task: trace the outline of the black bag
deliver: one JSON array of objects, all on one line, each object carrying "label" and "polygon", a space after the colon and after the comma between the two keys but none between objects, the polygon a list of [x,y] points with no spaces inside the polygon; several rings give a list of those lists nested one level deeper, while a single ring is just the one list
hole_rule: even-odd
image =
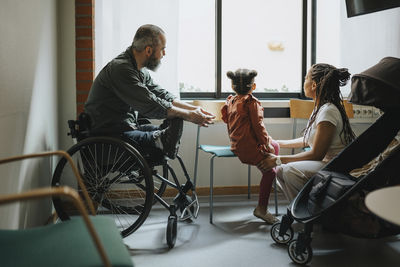
[{"label": "black bag", "polygon": [[313,185],[311,190],[309,194],[308,207],[310,213],[315,214],[329,207],[334,203],[342,196],[356,183],[356,179],[350,175],[331,171],[321,170],[312,177],[313,181]]},{"label": "black bag", "polygon": [[351,196],[341,203],[334,209],[323,217],[321,222],[326,229],[331,231],[338,232],[355,237],[364,238],[378,238],[400,234],[400,227],[383,220],[371,213],[365,206],[365,196],[369,192],[362,189],[351,193]]}]

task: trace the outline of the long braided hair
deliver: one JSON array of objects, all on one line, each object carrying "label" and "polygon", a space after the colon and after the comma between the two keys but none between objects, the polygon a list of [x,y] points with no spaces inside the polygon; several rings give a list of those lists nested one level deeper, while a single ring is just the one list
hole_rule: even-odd
[{"label": "long braided hair", "polygon": [[335,105],[340,112],[343,123],[343,127],[340,133],[340,137],[343,144],[347,145],[355,139],[355,134],[351,128],[349,120],[345,111],[341,93],[339,87],[344,86],[350,78],[350,74],[346,68],[342,68],[338,69],[331,65],[323,63],[313,65],[310,69],[310,72],[312,81],[316,82],[316,96],[314,109],[306,128],[304,131],[304,143],[306,143],[305,139],[308,133],[311,129],[311,126],[315,120],[319,110],[325,103],[331,103]]}]

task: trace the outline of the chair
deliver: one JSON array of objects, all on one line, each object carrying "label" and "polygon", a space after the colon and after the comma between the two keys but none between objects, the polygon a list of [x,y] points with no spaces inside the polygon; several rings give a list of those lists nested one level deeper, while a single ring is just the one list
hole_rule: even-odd
[{"label": "chair", "polygon": [[[200,127],[199,125],[197,130],[196,145],[195,159],[194,174],[194,185],[196,185],[198,162],[198,154],[199,150],[201,150],[212,155],[210,159],[210,197],[209,201],[210,205],[210,213],[209,218],[211,225],[213,222],[213,201],[214,161],[215,158],[227,158],[236,157],[236,155],[231,151],[230,146],[208,145],[199,145],[200,133]],[[222,121],[221,114],[221,109],[225,102],[220,102],[204,101],[196,100],[192,102],[194,105],[203,107],[206,110],[216,115],[215,123]],[[248,165],[248,199],[250,199],[251,189],[251,167],[252,166]],[[275,205],[275,213],[278,214],[277,199],[276,187],[276,183],[274,181]]]},{"label": "chair", "polygon": [[[290,116],[293,120],[293,129],[292,138],[296,138],[297,134],[297,128],[298,120],[300,119],[304,120],[308,120],[314,108],[314,101],[310,100],[298,99],[290,99],[289,103],[290,111]],[[344,104],[346,113],[348,117],[349,118],[353,118],[354,116],[352,104],[350,103],[346,100],[343,100]],[[292,154],[294,154],[294,149],[292,149]]]},{"label": "chair", "polygon": [[114,222],[111,218],[103,216],[89,217],[85,207],[85,204],[89,206],[90,211],[94,215],[94,209],[80,176],[69,155],[62,151],[55,151],[19,156],[0,160],[0,164],[31,158],[59,155],[65,157],[72,166],[79,184],[83,187],[82,192],[87,203],[84,204],[77,192],[69,187],[65,186],[42,188],[16,194],[0,196],[0,205],[14,202],[47,197],[61,196],[69,198],[83,217],[76,216],[67,221],[28,229],[6,230],[0,230],[0,250],[1,266],[68,266],[133,266],[129,253]]}]

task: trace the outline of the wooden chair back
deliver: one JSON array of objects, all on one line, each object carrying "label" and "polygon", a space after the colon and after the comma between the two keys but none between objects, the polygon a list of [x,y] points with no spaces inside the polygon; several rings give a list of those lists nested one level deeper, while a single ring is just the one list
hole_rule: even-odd
[{"label": "wooden chair back", "polygon": [[222,121],[221,109],[225,103],[225,101],[219,101],[201,100],[194,100],[193,103],[193,105],[202,107],[205,110],[215,115],[216,117],[214,121],[217,122]]},{"label": "wooden chair back", "polygon": [[[314,101],[310,100],[294,99],[290,99],[289,105],[290,107],[290,116],[291,118],[302,119],[308,119],[310,116],[314,108]],[[346,113],[348,117],[349,118],[354,118],[353,105],[346,100],[344,100],[344,105]]]}]

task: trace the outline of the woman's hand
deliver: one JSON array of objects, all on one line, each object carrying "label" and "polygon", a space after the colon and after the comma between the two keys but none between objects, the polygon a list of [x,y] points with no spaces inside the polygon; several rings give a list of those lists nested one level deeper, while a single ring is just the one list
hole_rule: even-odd
[{"label": "woman's hand", "polygon": [[275,150],[273,146],[271,145],[273,144],[269,144],[267,145],[263,144],[258,146],[260,147],[262,153],[267,156],[270,153],[275,154]]},{"label": "woman's hand", "polygon": [[268,153],[267,156],[256,165],[258,169],[262,172],[265,172],[270,170],[276,166],[276,157],[274,154],[270,153]]},{"label": "woman's hand", "polygon": [[270,153],[275,154],[275,150],[271,143],[269,143],[267,147],[267,151]]}]

